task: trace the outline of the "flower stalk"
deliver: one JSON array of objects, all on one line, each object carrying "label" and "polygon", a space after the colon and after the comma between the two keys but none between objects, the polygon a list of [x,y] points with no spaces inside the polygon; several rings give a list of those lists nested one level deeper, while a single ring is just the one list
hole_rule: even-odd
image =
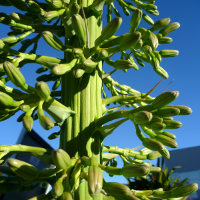
[{"label": "flower stalk", "polygon": [[[197,184],[188,185],[168,191],[158,190],[133,190],[122,184],[111,182],[106,182],[103,178],[103,170],[111,175],[121,175],[126,178],[145,177],[152,173],[161,173],[160,167],[154,167],[147,161],[162,157],[169,159],[170,155],[166,147],[177,148],[176,136],[164,129],[176,129],[181,127],[182,123],[173,118],[183,115],[188,115],[193,112],[189,107],[182,105],[170,105],[179,95],[179,91],[168,91],[155,97],[149,95],[157,86],[144,93],[122,84],[112,78],[113,73],[120,71],[140,70],[140,66],[144,67],[145,63],[150,64],[157,75],[167,79],[169,74],[160,65],[162,58],[176,57],[179,51],[167,49],[157,50],[158,45],[172,43],[172,38],[166,36],[180,27],[180,23],[176,22],[171,23],[169,18],[160,19],[156,22],[148,15],[160,15],[154,0],[134,0],[130,1],[118,0],[48,0],[44,2],[39,0],[11,0],[0,2],[1,6],[13,6],[20,11],[10,14],[0,13],[0,23],[12,27],[7,37],[0,38],[0,121],[6,120],[19,111],[23,112],[16,121],[22,122],[25,129],[31,133],[33,121],[39,119],[40,124],[45,130],[50,130],[57,126],[61,130],[50,132],[49,139],[59,138],[59,149],[49,150],[44,148],[21,145],[0,145],[0,193],[6,193],[15,190],[29,190],[45,183],[51,184],[51,191],[28,200],[38,199],[101,200],[111,198],[120,199],[150,199],[177,198],[189,195],[197,190]],[[133,124],[133,131],[143,145],[132,149],[113,146],[103,146],[103,142],[106,137],[116,132],[118,127],[130,119]],[[40,170],[30,163],[11,158],[15,154],[29,154],[54,167]],[[32,63],[42,65],[35,71],[38,75],[35,86],[28,85],[21,69]],[[40,39],[56,52],[64,54],[58,57],[48,56],[48,51],[43,55],[37,54]],[[122,25],[125,21],[122,14],[131,15],[131,28],[118,36]],[[107,15],[107,24],[103,25],[103,10]],[[122,160],[123,166],[119,168],[116,156]],[[148,23],[148,29],[143,27],[142,20]],[[6,85],[10,82],[14,83],[14,88]],[[47,82],[53,82],[51,89]],[[115,69],[110,71],[107,65]],[[107,11],[103,8],[107,6]]]}]

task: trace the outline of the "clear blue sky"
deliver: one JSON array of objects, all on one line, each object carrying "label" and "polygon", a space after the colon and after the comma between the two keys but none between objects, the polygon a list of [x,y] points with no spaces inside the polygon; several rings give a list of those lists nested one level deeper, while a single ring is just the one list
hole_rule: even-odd
[{"label": "clear blue sky", "polygon": [[[183,125],[179,130],[172,130],[172,133],[176,133],[179,146],[178,148],[196,146],[200,145],[200,133],[199,129],[200,119],[200,99],[200,61],[199,63],[200,53],[199,49],[200,43],[200,39],[199,34],[200,30],[199,15],[199,10],[200,4],[199,0],[184,1],[176,0],[170,0],[166,1],[158,0],[156,4],[160,13],[159,17],[154,17],[155,20],[161,18],[170,17],[172,22],[180,22],[181,26],[178,30],[168,35],[174,39],[173,43],[166,45],[162,45],[162,48],[171,49],[176,49],[180,51],[179,57],[163,59],[161,64],[168,72],[170,76],[168,80],[164,80],[156,89],[152,94],[152,96],[158,95],[168,84],[173,79],[174,79],[173,83],[169,86],[168,90],[178,90],[181,94],[173,104],[181,104],[186,105],[192,108],[193,112],[192,115],[176,117],[176,119],[181,121]],[[145,93],[149,91],[161,78],[155,73],[149,65],[137,71],[131,70],[127,73],[122,72],[118,72],[112,76],[122,84],[126,84],[131,86],[135,89]],[[129,122],[127,122],[119,128],[110,136],[105,141],[105,145],[109,145],[132,148],[141,145],[141,143],[135,135],[134,126]],[[16,116],[0,123],[0,133],[1,135],[0,144],[15,144],[22,129],[22,124],[17,122],[16,119],[20,114],[16,114]],[[35,83],[35,77],[32,71],[38,67],[37,65],[31,64],[31,66],[24,68],[23,71],[28,83],[33,86]],[[40,127],[38,122],[34,122],[33,129],[46,140],[49,134],[54,131],[46,131]],[[54,51],[45,52],[49,47],[42,42],[38,53],[47,55],[63,57]],[[119,33],[124,33],[123,31],[129,27],[128,19],[125,19],[120,29]],[[4,26],[0,25],[0,38],[5,37],[7,30]],[[59,138],[52,141],[48,141],[54,148],[58,147]],[[0,12],[5,12],[5,8],[10,12],[13,10],[6,8],[8,7],[0,7]]]}]

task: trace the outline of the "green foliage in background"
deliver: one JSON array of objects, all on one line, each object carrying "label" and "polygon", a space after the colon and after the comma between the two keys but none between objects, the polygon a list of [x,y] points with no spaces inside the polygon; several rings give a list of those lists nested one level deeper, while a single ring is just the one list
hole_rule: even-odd
[{"label": "green foliage in background", "polygon": [[[129,188],[137,190],[154,190],[159,188],[163,188],[163,190],[171,190],[178,187],[182,188],[186,185],[188,180],[187,178],[181,181],[180,178],[180,177],[175,178],[173,175],[174,171],[178,168],[181,168],[181,166],[176,166],[171,169],[161,167],[161,171],[159,173],[155,173],[153,172],[147,175],[149,176],[145,177],[142,177],[128,178],[128,184]],[[180,200],[183,200],[187,198],[188,197],[181,197]]]}]

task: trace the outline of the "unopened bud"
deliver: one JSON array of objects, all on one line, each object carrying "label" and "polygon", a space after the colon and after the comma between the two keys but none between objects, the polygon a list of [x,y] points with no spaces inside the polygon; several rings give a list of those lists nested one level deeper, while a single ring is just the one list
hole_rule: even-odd
[{"label": "unopened bud", "polygon": [[126,178],[133,177],[137,177],[146,176],[148,173],[149,175],[150,169],[149,165],[143,164],[128,164],[130,165],[125,165],[122,169],[122,175],[126,177]]},{"label": "unopened bud", "polygon": [[172,23],[164,27],[164,28],[159,31],[159,33],[160,33],[164,36],[168,35],[168,34],[177,29],[181,26],[180,25],[178,22],[173,22],[175,23]]},{"label": "unopened bud", "polygon": [[53,161],[57,168],[62,169],[66,169],[71,165],[71,161],[70,157],[67,152],[62,149],[56,149],[58,150],[54,150],[52,153],[52,157]]},{"label": "unopened bud", "polygon": [[153,101],[151,105],[155,108],[160,108],[170,103],[176,99],[179,95],[179,92],[177,91],[170,91],[163,93],[156,97]]}]

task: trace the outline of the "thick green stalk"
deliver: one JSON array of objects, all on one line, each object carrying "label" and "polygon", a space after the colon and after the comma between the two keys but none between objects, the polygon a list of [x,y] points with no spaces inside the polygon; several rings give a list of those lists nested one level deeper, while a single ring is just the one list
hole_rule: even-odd
[{"label": "thick green stalk", "polygon": [[[64,149],[68,152],[71,157],[75,157],[79,158],[83,156],[87,156],[89,157],[93,156],[97,157],[100,163],[101,149],[101,144],[100,135],[94,135],[94,137],[90,138],[91,133],[88,128],[92,122],[102,116],[102,99],[101,95],[102,79],[102,66],[100,62],[96,70],[90,74],[85,73],[81,78],[75,78],[71,72],[63,76],[62,83],[62,99],[64,104],[70,107],[76,114],[67,119],[62,128],[62,131],[60,139],[60,147]],[[97,25],[97,20],[94,16],[90,16],[92,17],[87,18],[88,38],[88,47],[90,48],[94,46],[94,42],[101,32],[101,25]],[[92,199],[89,194],[86,180],[82,180],[80,184],[78,194],[75,194],[75,199],[88,200]],[[82,4],[83,8],[89,6],[94,0],[82,0]],[[68,60],[69,58],[67,54],[65,54],[65,59]],[[99,200],[102,199],[100,194],[100,197],[94,198]],[[83,170],[87,172],[87,167]],[[81,5],[80,1],[78,5]]]}]

